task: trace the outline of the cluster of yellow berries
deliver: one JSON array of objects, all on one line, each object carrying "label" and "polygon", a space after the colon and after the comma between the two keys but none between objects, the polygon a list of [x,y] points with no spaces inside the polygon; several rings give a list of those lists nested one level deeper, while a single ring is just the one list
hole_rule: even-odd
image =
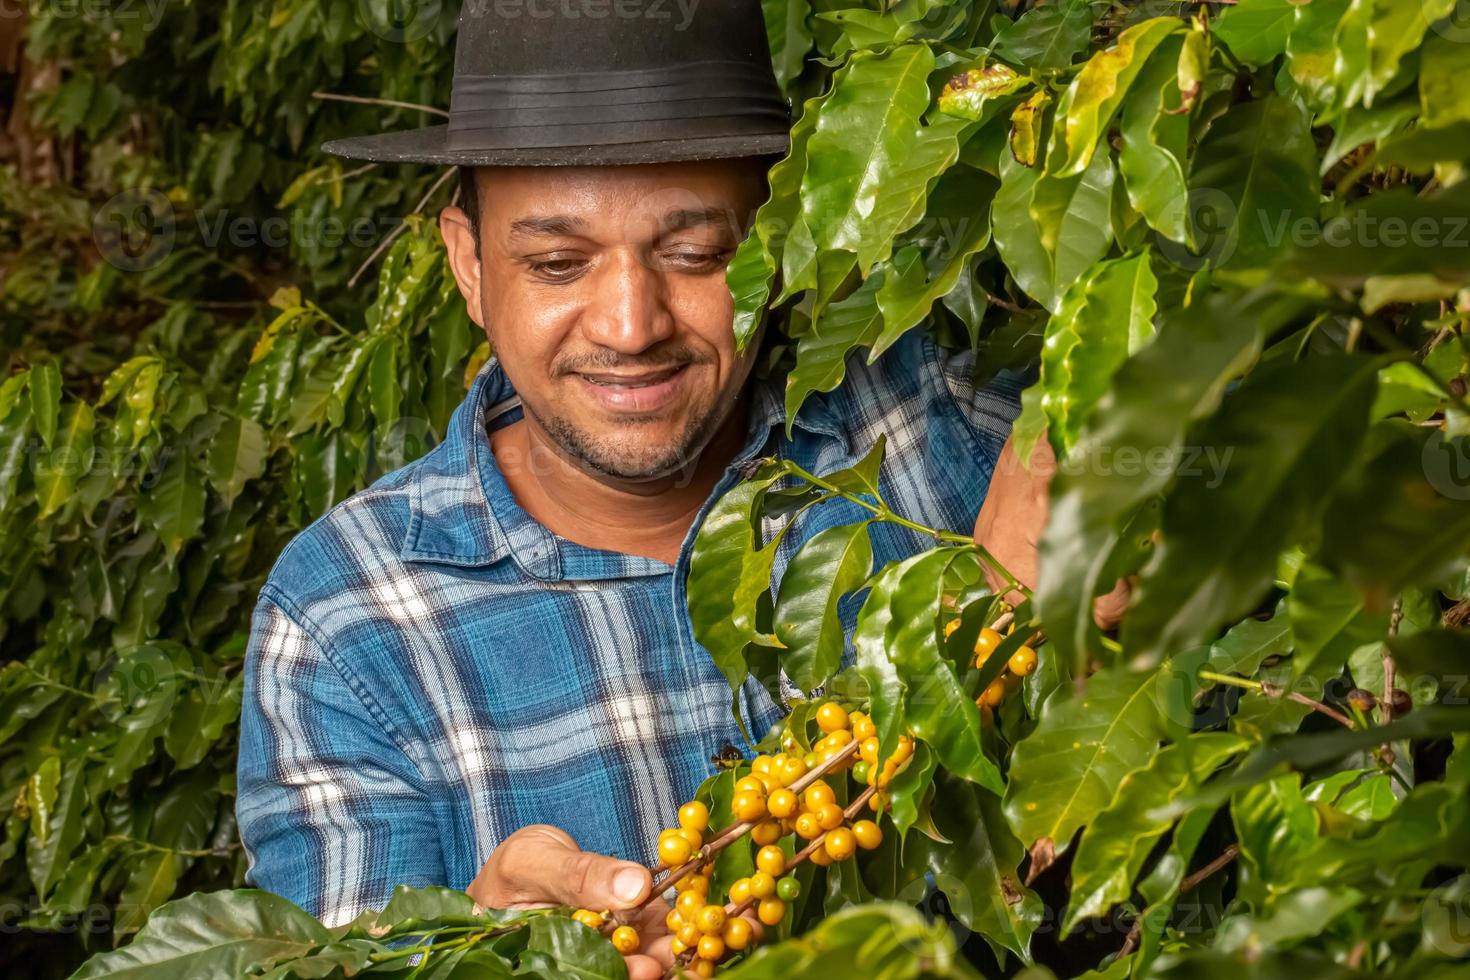
[{"label": "cluster of yellow berries", "polygon": [[[713,975],[717,963],[748,949],[756,940],[757,922],[774,928],[785,920],[789,903],[799,897],[802,887],[791,871],[804,860],[823,867],[854,857],[857,851],[880,847],[884,833],[874,819],[854,819],[864,800],[876,816],[886,807],[888,793],[880,791],[906,766],[914,751],[913,737],[904,734],[890,757],[878,765],[879,740],[874,722],[866,715],[826,701],[813,716],[823,735],[808,751],[798,748],[797,738],[788,731],[780,753],[758,755],[734,785],[730,806],[733,825],[711,832],[709,807],[699,799],[684,804],[678,812],[678,825],[661,831],[658,842],[659,868],[677,888],[677,896],[665,919],[680,970],[702,978]],[[715,855],[747,834],[755,848],[753,873],[729,884],[724,900],[711,894]],[[639,951],[642,938],[630,925],[614,926],[607,914],[579,908],[573,918],[606,934],[619,953]],[[846,808],[838,802],[840,785],[828,780],[849,770],[860,791]],[[795,852],[789,856],[781,841],[795,835]]]},{"label": "cluster of yellow berries", "polygon": [[[1037,652],[1029,646],[1023,645],[1012,653],[1000,675],[993,679],[976,700],[985,720],[990,721],[992,711],[1004,701],[1005,697],[1019,687],[1022,679],[1036,670],[1038,663]],[[976,668],[983,667],[1003,641],[1003,635],[994,629],[987,627],[981,629],[974,647],[974,664]],[[946,638],[959,627],[959,619],[954,619],[945,627]]]}]

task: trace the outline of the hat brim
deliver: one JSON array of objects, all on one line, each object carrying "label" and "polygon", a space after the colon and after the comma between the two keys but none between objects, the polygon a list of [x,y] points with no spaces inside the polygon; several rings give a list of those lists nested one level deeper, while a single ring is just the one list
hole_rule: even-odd
[{"label": "hat brim", "polygon": [[350,159],[387,163],[415,163],[478,166],[546,166],[613,165],[722,159],[787,153],[790,133],[780,132],[694,137],[680,139],[550,148],[478,149],[451,149],[448,145],[448,124],[444,124],[411,130],[332,140],[321,144],[325,153]]}]

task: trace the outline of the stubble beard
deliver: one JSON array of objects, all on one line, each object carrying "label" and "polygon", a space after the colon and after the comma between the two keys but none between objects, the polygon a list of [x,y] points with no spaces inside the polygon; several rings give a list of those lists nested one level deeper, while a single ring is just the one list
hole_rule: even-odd
[{"label": "stubble beard", "polygon": [[[537,421],[565,455],[593,473],[625,481],[642,481],[662,478],[693,468],[701,451],[707,446],[727,414],[723,405],[717,403],[699,417],[689,421],[682,432],[667,446],[630,446],[587,432],[566,416],[537,417]],[[628,428],[654,423],[654,419],[631,419],[623,424]]]}]

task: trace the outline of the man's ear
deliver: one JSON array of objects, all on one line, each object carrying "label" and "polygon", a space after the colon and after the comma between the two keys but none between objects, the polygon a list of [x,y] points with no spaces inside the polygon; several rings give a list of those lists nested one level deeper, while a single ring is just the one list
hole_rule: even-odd
[{"label": "man's ear", "polygon": [[439,228],[448,253],[449,264],[461,293],[465,300],[468,316],[479,326],[484,329],[481,299],[481,265],[474,233],[468,215],[459,207],[451,205],[444,208],[439,215]]}]

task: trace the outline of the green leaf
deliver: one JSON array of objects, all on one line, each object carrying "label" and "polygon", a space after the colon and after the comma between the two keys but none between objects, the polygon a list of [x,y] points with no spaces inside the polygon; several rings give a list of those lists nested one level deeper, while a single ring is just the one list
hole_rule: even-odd
[{"label": "green leaf", "polygon": [[158,532],[160,539],[171,556],[176,556],[184,544],[198,536],[202,528],[206,498],[203,484],[184,454],[177,454],[170,462],[156,484],[143,493],[138,502],[139,516]]},{"label": "green leaf", "polygon": [[26,868],[36,894],[44,901],[63,874],[68,862],[83,836],[83,811],[87,804],[80,762],[49,756],[37,769],[26,783],[25,798],[31,813],[30,835],[26,843]]},{"label": "green leaf", "polygon": [[1439,433],[1406,423],[1381,423],[1373,430],[1372,454],[1340,483],[1325,516],[1321,561],[1346,577],[1357,589],[1376,598],[1396,594],[1408,585],[1437,582],[1454,570],[1470,548],[1470,496],[1450,476],[1452,460],[1466,458],[1461,446]]},{"label": "green leaf", "polygon": [[1055,312],[1067,287],[1106,252],[1112,240],[1110,212],[1114,174],[1110,154],[1095,154],[1086,171],[1074,177],[1054,177],[1020,165],[1010,154],[1001,154],[1000,168],[1001,186],[991,211],[996,247],[1017,284],[1050,311]]},{"label": "green leaf", "polygon": [[1465,81],[1470,70],[1470,47],[1465,44],[1463,38],[1455,38],[1435,32],[1425,38],[1420,54],[1418,85],[1419,103],[1422,114],[1422,126],[1441,127],[1457,122],[1470,120],[1470,92],[1466,89]]},{"label": "green leaf", "polygon": [[1251,786],[1233,795],[1230,810],[1239,843],[1242,863],[1245,869],[1240,882],[1241,895],[1259,907],[1277,890],[1277,882],[1284,884],[1295,872],[1296,865],[1309,856],[1318,843],[1316,812],[1302,796],[1299,774],[1291,773]]},{"label": "green leaf", "polygon": [[161,977],[232,977],[245,974],[248,970],[298,958],[328,941],[329,933],[317,920],[283,898],[260,891],[243,890],[195,894],[157,908],[141,933],[123,948],[93,956],[73,975],[73,980],[89,980],[106,977],[110,980],[157,980]]},{"label": "green leaf", "polygon": [[1189,218],[1187,177],[1190,139],[1190,114],[1178,111],[1183,102],[1175,69],[1183,39],[1172,37],[1164,40],[1156,57],[1149,60],[1133,84],[1122,106],[1120,120],[1121,146],[1118,156],[1118,166],[1131,206],[1140,213],[1151,228],[1166,238],[1193,247],[1194,240]]},{"label": "green leaf", "polygon": [[220,494],[226,507],[232,506],[247,482],[263,475],[268,461],[267,436],[262,426],[252,418],[230,417],[223,422],[210,447],[205,464],[205,475]]},{"label": "green leaf", "polygon": [[1203,783],[1219,766],[1248,747],[1247,740],[1223,732],[1197,734],[1161,749],[1145,767],[1122,777],[1111,803],[1093,819],[1083,836],[1071,869],[1071,897],[1062,926],[1064,934],[1072,931],[1083,919],[1104,915],[1115,905],[1128,899],[1133,883],[1153,845],[1173,824],[1173,820],[1153,817],[1150,812]]},{"label": "green leaf", "polygon": [[1040,544],[1040,572],[1036,599],[1057,653],[1071,663],[1084,665],[1100,652],[1093,630],[1091,598],[1112,586],[1099,580],[1100,572],[1133,512],[1167,485],[1172,475],[1168,468],[1147,467],[1141,475],[1131,466],[1126,474],[1110,463],[1122,451],[1141,461],[1152,452],[1168,452],[1170,460],[1179,458],[1189,421],[1212,412],[1228,382],[1255,358],[1260,343],[1256,316],[1221,296],[1207,304],[1166,316],[1157,339],[1120,367],[1063,469],[1051,480],[1050,518]]},{"label": "green leaf", "polygon": [[1025,12],[1020,18],[998,31],[992,43],[992,52],[999,57],[1027,68],[1065,68],[1088,46],[1093,20],[1091,7],[1086,0],[1049,0]]},{"label": "green leaf", "polygon": [[1063,454],[1077,442],[1084,420],[1107,390],[1118,367],[1153,338],[1154,332],[1155,295],[1158,284],[1147,252],[1098,264],[1066,292],[1059,310],[1048,321],[1041,359],[1041,375],[1038,385],[1039,406],[1046,416],[1053,445]]},{"label": "green leaf", "polygon": [[368,370],[369,405],[380,430],[384,430],[399,418],[401,404],[403,397],[403,385],[399,377],[399,353],[398,344],[390,340],[379,345],[373,354]]},{"label": "green leaf", "polygon": [[936,548],[880,570],[859,613],[853,638],[859,671],[868,683],[874,721],[881,743],[880,758],[886,758],[905,729],[931,746],[941,763],[950,772],[999,793],[1004,787],[997,767],[984,753],[978,709],[955,675],[954,665],[944,656],[937,629],[946,571],[959,556],[972,553],[970,548]]},{"label": "green leaf", "polygon": [[1029,962],[1031,936],[1042,922],[1045,909],[1041,899],[1023,884],[1017,870],[1026,852],[1005,821],[999,798],[980,787],[946,778],[937,784],[938,802],[934,809],[936,826],[953,844],[930,843],[928,864],[937,888],[948,897],[952,913],[967,927]]},{"label": "green leaf", "polygon": [[54,361],[48,359],[33,366],[29,372],[28,392],[30,397],[32,419],[46,449],[52,448],[59,417],[61,394],[61,379],[59,369]]},{"label": "green leaf", "polygon": [[891,254],[894,237],[920,220],[929,182],[940,175],[958,156],[958,134],[966,122],[946,115],[927,125],[921,120],[931,103],[927,80],[935,65],[934,56],[926,44],[905,44],[880,55],[856,52],[821,109],[809,143],[807,169],[801,184],[802,215],[820,252],[839,250],[854,254],[862,274]]},{"label": "green leaf", "polygon": [[704,518],[694,544],[687,587],[689,612],[695,638],[708,651],[734,691],[738,692],[748,673],[745,649],[757,634],[757,599],[770,590],[777,540],[764,545],[759,534],[761,506],[767,490],[786,473],[781,464],[766,460],[748,480],[742,481],[720,498]]},{"label": "green leaf", "polygon": [[44,519],[58,512],[72,499],[78,478],[90,469],[93,461],[94,413],[90,405],[80,401],[69,406],[59,445],[49,454],[45,464],[37,466],[35,476],[39,519]]},{"label": "green leaf", "polygon": [[154,418],[158,408],[157,399],[158,391],[163,375],[163,363],[157,360],[151,360],[141,366],[128,387],[124,400],[132,416],[132,427],[130,447],[135,448],[153,429]]},{"label": "green leaf", "polygon": [[843,597],[859,588],[872,573],[872,547],[869,535],[869,522],[831,527],[816,534],[796,553],[782,576],[774,613],[774,630],[786,649],[781,656],[782,668],[797,686],[807,692],[819,687],[840,666],[845,640],[843,625],[838,614],[838,603]]},{"label": "green leaf", "polygon": [[1088,824],[1111,803],[1123,777],[1153,760],[1160,742],[1189,717],[1188,691],[1170,682],[1178,672],[1187,672],[1182,662],[1136,673],[1120,667],[1106,668],[1088,678],[1085,693],[1076,693],[1070,684],[1059,687],[1044,703],[1035,731],[1014,746],[1009,772],[1010,780],[1005,796],[1005,812],[1013,830],[1028,847],[1038,841],[1050,839],[1059,855],[1067,849],[1076,830]]},{"label": "green leaf", "polygon": [[1371,106],[1376,95],[1387,87],[1399,71],[1402,60],[1419,48],[1431,23],[1448,16],[1456,10],[1456,0],[1421,0],[1415,3],[1365,3],[1360,6],[1371,11],[1371,17],[1365,25],[1367,48],[1367,71],[1353,76],[1344,86],[1344,105],[1351,106],[1360,103]]},{"label": "green leaf", "polygon": [[1210,28],[1215,39],[1223,43],[1238,60],[1251,65],[1266,65],[1286,51],[1288,37],[1296,22],[1296,11],[1301,4],[1288,0],[1240,0],[1235,4],[1222,10]]},{"label": "green leaf", "polygon": [[1161,541],[1144,571],[1124,627],[1124,645],[1135,659],[1155,662],[1165,651],[1187,648],[1205,639],[1225,621],[1249,611],[1272,584],[1276,549],[1306,532],[1319,516],[1332,481],[1346,468],[1364,436],[1376,386],[1377,359],[1352,356],[1322,356],[1297,363],[1277,362],[1261,367],[1250,376],[1218,415],[1204,424],[1197,433],[1198,444],[1230,453],[1217,477],[1180,471],[1181,479],[1165,501]]},{"label": "green leaf", "polygon": [[1046,162],[1047,173],[1062,176],[1074,176],[1082,173],[1090,163],[1101,138],[1107,131],[1130,88],[1150,57],[1165,39],[1181,30],[1181,22],[1172,16],[1147,19],[1122,31],[1113,46],[1092,56],[1076,74],[1058,106],[1055,125],[1061,127],[1060,137]]},{"label": "green leaf", "polygon": [[559,916],[546,915],[533,918],[529,921],[527,949],[543,951],[551,956],[560,972],[577,980],[626,980],[628,974],[624,961],[608,941],[596,932],[570,919]]},{"label": "green leaf", "polygon": [[1315,221],[1318,211],[1317,155],[1306,110],[1292,100],[1274,95],[1258,100],[1236,104],[1212,124],[1195,153],[1189,179],[1191,216],[1195,238],[1204,254],[1214,266],[1265,267],[1289,246],[1294,229],[1302,220]]},{"label": "green leaf", "polygon": [[823,307],[815,324],[797,340],[796,365],[789,371],[785,396],[787,434],[789,438],[799,407],[812,392],[826,392],[835,389],[845,377],[847,355],[856,348],[870,345],[876,341],[883,327],[883,317],[877,302],[877,293],[885,278],[885,268],[880,266],[857,290],[841,300]]},{"label": "green leaf", "polygon": [[807,22],[809,11],[809,0],[762,0],[762,9],[772,60],[778,82],[784,90],[801,74],[807,53],[812,48],[813,36]]},{"label": "green leaf", "polygon": [[872,363],[905,333],[927,315],[935,302],[952,290],[973,255],[983,249],[990,241],[989,205],[995,194],[996,182],[990,175],[968,167],[954,167],[938,181],[925,206],[925,225],[940,232],[936,241],[928,246],[925,261],[913,261],[899,274],[884,277],[877,291],[877,304],[882,313],[883,330],[874,343],[868,361]]}]

